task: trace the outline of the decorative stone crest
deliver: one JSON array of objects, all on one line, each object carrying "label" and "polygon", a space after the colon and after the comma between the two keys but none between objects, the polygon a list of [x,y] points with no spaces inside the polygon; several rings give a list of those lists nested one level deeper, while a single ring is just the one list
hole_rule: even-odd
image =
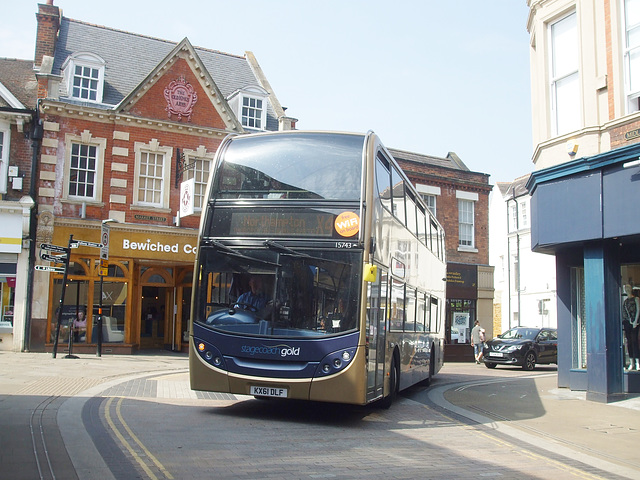
[{"label": "decorative stone crest", "polygon": [[177,115],[180,121],[184,115],[190,122],[193,111],[193,108],[198,99],[197,94],[191,84],[187,83],[184,77],[182,76],[175,80],[171,81],[164,91],[164,95],[167,102],[166,110],[170,119],[172,115]]}]

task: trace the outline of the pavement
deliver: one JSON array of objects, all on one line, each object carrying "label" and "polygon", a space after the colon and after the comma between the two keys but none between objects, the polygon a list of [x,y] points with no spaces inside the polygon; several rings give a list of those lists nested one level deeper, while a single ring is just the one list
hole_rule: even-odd
[{"label": "pavement", "polygon": [[[188,382],[188,359],[186,354],[166,352],[132,355],[80,355],[76,358],[52,358],[51,354],[0,352],[0,464],[5,472],[24,465],[24,456],[36,454],[43,458],[55,455],[69,471],[61,478],[114,478],[99,454],[87,454],[85,449],[74,447],[91,444],[91,439],[77,413],[90,398],[101,395],[121,396],[133,394],[121,388],[136,388],[135,380],[158,374],[164,375],[154,391],[139,390],[134,395],[190,402],[200,399],[234,399],[230,395],[191,391]],[[640,479],[640,396],[609,404],[586,401],[584,393],[557,388],[557,373],[554,367],[541,367],[532,373],[513,368],[486,369],[482,365],[451,363],[444,366],[427,391],[429,401],[446,414],[463,419],[469,424],[481,424],[486,431],[506,438],[511,437],[552,453],[570,458],[622,478]],[[38,413],[42,438],[47,435],[50,452],[38,445],[37,420]],[[17,417],[25,419],[28,415],[32,431],[28,439]],[[33,452],[18,452],[12,445],[32,445]],[[15,401],[26,398],[41,404],[16,406]],[[5,477],[0,470],[0,478],[38,478],[25,471],[23,477]],[[58,402],[55,409],[47,409],[43,401]],[[47,419],[46,415],[55,410],[56,419]],[[413,395],[407,394],[401,401],[409,400]],[[48,427],[56,425],[59,434]],[[17,442],[19,435],[25,435],[22,442]],[[50,478],[40,471],[39,478]],[[61,442],[50,441],[59,435]],[[80,456],[72,452],[85,452]]]}]

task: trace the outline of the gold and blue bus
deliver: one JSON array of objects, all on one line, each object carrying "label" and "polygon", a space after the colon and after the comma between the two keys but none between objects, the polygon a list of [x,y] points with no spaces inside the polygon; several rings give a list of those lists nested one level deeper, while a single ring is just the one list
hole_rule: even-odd
[{"label": "gold and blue bus", "polygon": [[190,382],[193,390],[363,405],[376,402],[388,408],[399,391],[421,382],[426,385],[443,365],[443,327],[446,271],[443,230],[418,193],[375,134],[289,131],[226,137],[219,149],[210,177],[202,214],[194,276],[189,348]]}]

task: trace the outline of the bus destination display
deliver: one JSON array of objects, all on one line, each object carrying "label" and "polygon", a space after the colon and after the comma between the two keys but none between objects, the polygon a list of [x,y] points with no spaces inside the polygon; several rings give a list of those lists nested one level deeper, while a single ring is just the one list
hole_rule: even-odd
[{"label": "bus destination display", "polygon": [[334,230],[334,215],[326,213],[314,212],[293,212],[289,213],[277,212],[234,212],[231,217],[230,236],[260,236],[264,235],[285,236],[301,236],[332,237]]}]

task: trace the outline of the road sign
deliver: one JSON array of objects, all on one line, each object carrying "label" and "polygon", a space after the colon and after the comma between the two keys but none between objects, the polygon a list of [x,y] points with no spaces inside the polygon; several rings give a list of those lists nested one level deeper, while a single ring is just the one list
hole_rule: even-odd
[{"label": "road sign", "polygon": [[100,258],[103,260],[108,260],[109,256],[109,245],[110,227],[108,223],[103,222],[101,230],[101,237],[102,245],[100,253]]},{"label": "road sign", "polygon": [[47,266],[43,265],[36,265],[34,268],[39,271],[43,271],[59,273],[64,273],[65,269],[64,267]]},{"label": "road sign", "polygon": [[40,258],[45,261],[48,261],[56,263],[66,263],[67,259],[66,255],[52,255],[40,252]]},{"label": "road sign", "polygon": [[101,248],[104,246],[100,243],[90,242],[82,240],[73,240],[69,243],[74,244],[75,244],[79,246],[85,246],[97,248]]},{"label": "road sign", "polygon": [[101,259],[100,260],[99,271],[99,275],[102,276],[107,276],[108,274],[108,266],[109,262],[107,260]]},{"label": "road sign", "polygon": [[42,243],[39,247],[43,250],[46,250],[50,252],[57,253],[68,253],[69,248],[65,247],[56,245]]}]

